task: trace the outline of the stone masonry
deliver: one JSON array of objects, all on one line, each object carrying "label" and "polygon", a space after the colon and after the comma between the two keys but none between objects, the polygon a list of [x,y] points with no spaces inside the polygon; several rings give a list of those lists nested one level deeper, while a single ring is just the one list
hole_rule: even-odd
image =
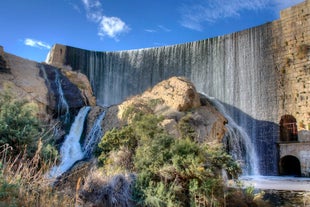
[{"label": "stone masonry", "polygon": [[279,75],[278,78],[278,101],[279,106],[278,109],[279,121],[283,115],[288,114],[292,115],[296,118],[298,130],[310,130],[310,0],[306,0],[306,1],[290,8],[281,11],[281,18],[278,20],[273,22],[272,30],[273,36],[273,55],[276,69]]}]

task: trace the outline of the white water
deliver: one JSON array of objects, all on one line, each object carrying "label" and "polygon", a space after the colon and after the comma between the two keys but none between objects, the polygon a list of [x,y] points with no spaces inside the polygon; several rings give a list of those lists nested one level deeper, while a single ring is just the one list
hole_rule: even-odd
[{"label": "white water", "polygon": [[241,164],[243,175],[259,175],[258,159],[255,148],[252,143],[250,138],[244,129],[237,124],[227,113],[224,106],[217,100],[215,98],[205,95],[212,104],[218,109],[221,114],[223,114],[228,121],[227,127],[228,131],[226,135],[227,143],[228,146],[226,146],[229,150],[230,155],[238,162]]},{"label": "white water", "polygon": [[81,108],[72,125],[69,133],[65,138],[65,140],[60,149],[60,155],[61,161],[59,165],[52,168],[49,173],[50,177],[55,178],[59,176],[63,173],[67,171],[76,161],[83,159],[84,155],[79,141],[84,128],[84,122],[87,115],[90,109],[90,107],[85,107]]},{"label": "white water", "polygon": [[70,119],[70,115],[69,106],[64,96],[64,95],[61,83],[60,76],[58,70],[55,70],[55,82],[57,89],[57,90],[59,94],[58,107],[58,114],[60,117],[64,117],[63,120],[63,121],[65,124],[69,123]]},{"label": "white water", "polygon": [[84,142],[82,149],[85,158],[86,157],[90,157],[92,152],[93,152],[94,148],[99,141],[100,139],[103,135],[102,126],[101,128],[101,123],[104,118],[106,114],[106,113],[104,110],[97,118],[90,131],[87,135]]}]

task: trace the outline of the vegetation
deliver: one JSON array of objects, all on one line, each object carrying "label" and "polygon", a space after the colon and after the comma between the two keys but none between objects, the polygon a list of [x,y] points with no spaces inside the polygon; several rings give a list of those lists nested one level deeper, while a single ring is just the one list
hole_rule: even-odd
[{"label": "vegetation", "polygon": [[36,140],[32,137],[38,137],[40,132],[39,122],[34,114],[35,106],[31,104],[24,100],[16,100],[12,95],[9,90],[5,90],[0,96],[0,145],[8,144],[8,145],[13,147],[12,151],[14,155],[17,155],[27,147],[27,151],[29,155],[33,154],[35,152]]},{"label": "vegetation", "polygon": [[[177,139],[169,135],[159,124],[164,118],[151,113],[153,107],[129,107],[125,114],[129,124],[119,129],[114,129],[106,134],[98,146],[98,160],[103,169],[104,174],[91,174],[85,181],[82,190],[78,189],[80,185],[80,178],[78,182],[75,197],[53,188],[52,181],[46,176],[51,166],[55,164],[58,154],[53,144],[53,130],[44,130],[36,116],[36,108],[27,101],[15,99],[8,89],[0,94],[0,206],[8,206],[12,207],[27,206],[76,206],[81,199],[89,198],[91,202],[97,206],[148,206],[153,207],[176,206],[223,206],[226,200],[235,198],[228,196],[222,178],[222,169],[235,178],[240,174],[240,169],[230,156],[220,148],[212,147],[205,144],[198,144],[195,140],[195,134],[190,116],[185,116],[179,120],[178,126],[182,136]],[[156,106],[161,101],[155,101],[150,104]]]},{"label": "vegetation", "polygon": [[[121,171],[126,172],[132,172],[136,173],[136,177],[133,189],[133,198],[137,206],[154,206],[158,207],[165,206],[222,206],[224,201],[224,189],[223,180],[221,176],[222,170],[227,171],[232,177],[236,178],[240,172],[240,169],[230,156],[220,148],[215,148],[211,147],[206,144],[199,144],[194,141],[194,134],[192,129],[185,124],[190,121],[186,116],[180,125],[182,132],[182,138],[176,139],[167,134],[160,126],[161,117],[155,115],[150,113],[140,113],[129,108],[131,112],[127,112],[127,116],[132,118],[130,124],[119,129],[115,129],[106,133],[99,145],[99,160],[107,175],[109,170],[115,171],[117,166],[117,174]],[[114,155],[126,152],[125,159],[132,164],[123,165],[120,170],[120,158],[116,159]],[[131,113],[135,113],[134,117]]]},{"label": "vegetation", "polygon": [[[53,127],[47,127],[42,125],[38,119],[36,114],[37,110],[36,105],[24,100],[17,99],[12,92],[9,85],[5,85],[5,89],[0,94],[0,146],[7,145],[11,147],[11,149],[9,152],[13,157],[19,155],[23,154],[27,158],[32,158],[37,150],[38,142],[43,142],[42,146],[42,150],[40,150],[41,156],[45,160],[47,161],[56,159],[58,153],[52,142],[52,131]],[[45,127],[48,130],[44,130]],[[25,151],[27,153],[22,153]]]},{"label": "vegetation", "polygon": [[[0,206],[8,206],[12,207],[27,206],[74,206],[74,199],[67,197],[64,193],[56,192],[52,189],[51,181],[47,178],[46,174],[52,165],[56,161],[58,153],[51,140],[53,135],[52,130],[43,130],[46,126],[41,125],[36,116],[36,109],[34,105],[24,100],[19,100],[15,98],[7,85],[6,89],[0,93]],[[48,127],[48,129],[53,129]]]},{"label": "vegetation", "polygon": [[52,163],[41,163],[40,151],[41,147],[40,146],[34,156],[30,159],[25,159],[25,156],[19,155],[15,157],[14,156],[10,156],[12,148],[7,145],[0,146],[1,153],[0,151],[0,206],[18,207],[25,206],[43,207],[46,206],[74,206],[74,198],[70,198],[63,193],[54,191],[52,188],[52,184],[45,174],[50,168]]}]

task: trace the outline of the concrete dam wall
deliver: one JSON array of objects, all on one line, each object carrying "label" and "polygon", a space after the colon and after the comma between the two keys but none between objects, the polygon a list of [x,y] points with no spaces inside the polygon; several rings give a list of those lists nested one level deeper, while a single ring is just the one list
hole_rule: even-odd
[{"label": "concrete dam wall", "polygon": [[216,98],[224,105],[227,112],[240,126],[244,128],[251,138],[259,157],[260,173],[264,175],[278,175],[278,154],[276,142],[279,141],[279,123],[282,116],[288,113],[297,119],[299,130],[310,130],[310,112],[309,108],[310,90],[310,1],[308,0],[300,4],[282,11],[280,19],[263,25],[231,34],[183,44],[154,48],[112,52],[97,52],[56,44],[52,49],[47,60],[49,64],[59,66],[68,65],[74,70],[86,74],[90,80],[99,105],[109,105],[119,103],[128,97],[142,92],[159,82],[172,76],[184,76],[190,79],[200,92]]}]

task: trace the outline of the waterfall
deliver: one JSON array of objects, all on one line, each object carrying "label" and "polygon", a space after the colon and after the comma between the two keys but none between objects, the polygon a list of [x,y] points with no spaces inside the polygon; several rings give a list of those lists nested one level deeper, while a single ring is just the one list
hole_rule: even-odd
[{"label": "waterfall", "polygon": [[63,61],[63,65],[70,65],[72,69],[82,72],[89,78],[96,97],[98,105],[107,106],[119,103],[128,97],[141,93],[159,82],[172,76],[185,76],[195,85],[197,90],[214,97],[224,104],[227,113],[236,124],[246,131],[256,146],[259,161],[260,171],[263,175],[277,175],[277,163],[275,159],[277,155],[277,147],[275,143],[278,138],[278,117],[277,83],[278,77],[273,59],[272,28],[270,24],[266,24],[239,32],[213,38],[183,44],[153,48],[112,52],[101,52],[89,51],[71,47],[66,47],[66,52]]},{"label": "waterfall", "polygon": [[102,138],[103,134],[101,123],[104,118],[106,114],[106,111],[103,111],[97,118],[94,123],[90,131],[87,135],[84,141],[84,143],[82,147],[82,152],[83,150],[84,157],[89,158],[91,155],[95,147],[98,143],[101,138]]},{"label": "waterfall", "polygon": [[241,164],[243,175],[259,175],[258,157],[257,156],[255,147],[252,142],[250,138],[244,129],[237,124],[229,115],[226,111],[225,108],[219,101],[212,97],[205,95],[208,99],[217,109],[221,114],[223,114],[228,121],[228,123],[226,126],[228,131],[225,136],[224,141],[225,146],[228,150],[230,155],[232,155],[233,159]]},{"label": "waterfall", "polygon": [[55,70],[55,81],[57,89],[59,96],[58,104],[57,108],[58,112],[58,116],[63,120],[64,124],[68,124],[70,121],[70,115],[69,106],[64,96],[64,93],[62,88],[61,81],[60,77],[59,72],[58,70]]},{"label": "waterfall", "polygon": [[43,64],[39,64],[40,72],[40,74],[45,81],[47,87],[50,94],[49,95],[49,102],[52,103],[54,102],[53,97],[53,95],[57,94],[55,98],[57,102],[55,108],[57,111],[57,117],[61,119],[65,125],[66,125],[70,123],[70,115],[69,104],[68,104],[64,94],[63,85],[62,87],[63,80],[61,79],[59,69],[56,68],[48,65]]},{"label": "waterfall", "polygon": [[84,155],[80,143],[80,138],[83,132],[85,119],[90,109],[90,107],[85,107],[81,108],[72,125],[69,133],[65,138],[65,140],[60,149],[60,155],[61,161],[59,165],[58,166],[54,166],[50,171],[49,175],[53,178],[57,177],[68,170],[76,161],[83,159]]}]

